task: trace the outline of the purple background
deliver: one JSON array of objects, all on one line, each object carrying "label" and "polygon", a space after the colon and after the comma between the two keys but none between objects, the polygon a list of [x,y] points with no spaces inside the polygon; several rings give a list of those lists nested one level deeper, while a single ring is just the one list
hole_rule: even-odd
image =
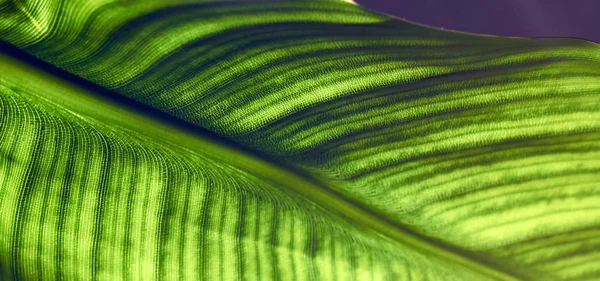
[{"label": "purple background", "polygon": [[454,30],[485,34],[510,36],[533,37],[573,37],[586,39],[600,43],[600,0],[354,0],[363,6],[372,10],[389,14],[423,24]]}]

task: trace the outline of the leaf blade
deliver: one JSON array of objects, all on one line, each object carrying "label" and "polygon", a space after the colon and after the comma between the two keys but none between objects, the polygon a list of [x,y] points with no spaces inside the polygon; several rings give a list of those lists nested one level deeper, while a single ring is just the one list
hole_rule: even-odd
[{"label": "leaf blade", "polygon": [[[483,198],[512,194],[533,184],[543,191],[555,179],[583,179],[572,173],[585,172],[591,183],[597,181],[598,83],[598,46],[590,43],[553,39],[532,40],[479,37],[443,32],[393,21],[381,22],[381,17],[363,14],[364,19],[376,23],[320,22],[328,14],[312,14],[300,23],[279,22],[274,24],[235,26],[207,37],[189,37],[153,54],[147,61],[147,52],[136,53],[136,43],[148,48],[177,35],[169,23],[182,23],[184,19],[170,14],[162,20],[137,21],[137,25],[122,24],[155,8],[149,6],[132,12],[116,11],[123,16],[97,39],[98,26],[93,19],[83,30],[64,30],[56,34],[77,35],[77,42],[91,41],[95,48],[65,47],[69,41],[50,37],[20,42],[28,51],[79,75],[203,127],[208,128],[284,162],[292,163],[331,187],[420,232],[462,248],[487,255],[489,248],[498,247],[508,249],[550,234],[561,237],[580,228],[597,228],[599,222],[592,216],[598,192],[590,185],[581,185],[571,194],[558,192],[551,196],[530,191],[530,203],[541,199],[554,201],[552,208],[530,204],[527,209],[505,201],[486,199],[487,205],[472,207]],[[544,267],[514,263],[505,251],[501,256],[504,266],[522,268],[533,280],[541,275]],[[532,210],[546,215],[546,220],[534,220],[530,225],[503,217],[506,211],[522,217]],[[147,30],[167,30],[155,40],[144,32],[135,40],[125,35]],[[571,278],[554,267],[543,279]],[[552,216],[566,203],[572,211],[568,216]],[[591,208],[586,212],[577,212],[575,206],[583,202]],[[494,193],[495,181],[511,184]],[[582,274],[597,274],[592,261]],[[577,194],[591,194],[587,201],[577,201]],[[559,222],[561,218],[573,218],[567,228]],[[346,12],[351,10],[333,4],[323,5]],[[128,64],[120,65],[119,60],[128,56]],[[562,150],[561,142],[575,143]],[[70,48],[69,55],[55,55]],[[379,115],[373,121],[362,117]],[[482,158],[477,153],[491,153]],[[189,9],[192,16],[199,10]],[[460,205],[470,202],[471,208]]]}]

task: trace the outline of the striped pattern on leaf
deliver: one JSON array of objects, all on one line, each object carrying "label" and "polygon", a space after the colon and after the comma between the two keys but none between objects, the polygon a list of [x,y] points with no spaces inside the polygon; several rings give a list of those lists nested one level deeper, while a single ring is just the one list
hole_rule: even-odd
[{"label": "striped pattern on leaf", "polygon": [[[600,226],[600,47],[594,43],[570,39],[533,39],[480,36],[431,29],[369,12],[343,1],[87,1],[8,2],[0,12],[0,38],[71,73],[220,136],[293,173],[302,175],[357,207],[400,227],[390,232],[409,229],[429,243],[495,270],[525,280],[599,280],[599,240],[595,238]],[[320,199],[307,195],[299,205],[305,208]],[[53,144],[49,139],[42,144],[25,142],[27,148]],[[445,263],[444,258],[430,257],[429,263]],[[52,157],[52,150],[46,150],[37,157]],[[391,255],[385,262],[404,264]],[[344,218],[365,224],[363,217]],[[126,180],[120,176],[109,175],[108,179]],[[391,278],[388,268],[380,278]],[[331,253],[331,260],[345,259]],[[331,213],[332,220],[345,214]],[[193,171],[212,170],[194,166]],[[179,186],[194,186],[198,183],[183,183]],[[112,161],[126,165],[123,159]]]}]

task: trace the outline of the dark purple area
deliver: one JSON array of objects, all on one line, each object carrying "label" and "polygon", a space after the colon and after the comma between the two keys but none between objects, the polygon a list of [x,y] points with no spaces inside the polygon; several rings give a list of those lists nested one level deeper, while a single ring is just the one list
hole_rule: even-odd
[{"label": "dark purple area", "polygon": [[420,23],[437,27],[474,33],[508,36],[533,37],[573,37],[586,39],[600,43],[600,0],[354,0],[363,6],[375,11],[381,12]]}]

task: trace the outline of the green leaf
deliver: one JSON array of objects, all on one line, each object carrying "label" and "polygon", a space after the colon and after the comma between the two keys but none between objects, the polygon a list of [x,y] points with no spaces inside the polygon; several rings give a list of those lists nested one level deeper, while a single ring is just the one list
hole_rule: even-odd
[{"label": "green leaf", "polygon": [[0,60],[0,280],[428,280],[600,280],[600,45],[579,40],[507,38],[474,35],[438,30],[375,14],[343,1],[7,1],[0,4],[0,39],[5,41]]}]

